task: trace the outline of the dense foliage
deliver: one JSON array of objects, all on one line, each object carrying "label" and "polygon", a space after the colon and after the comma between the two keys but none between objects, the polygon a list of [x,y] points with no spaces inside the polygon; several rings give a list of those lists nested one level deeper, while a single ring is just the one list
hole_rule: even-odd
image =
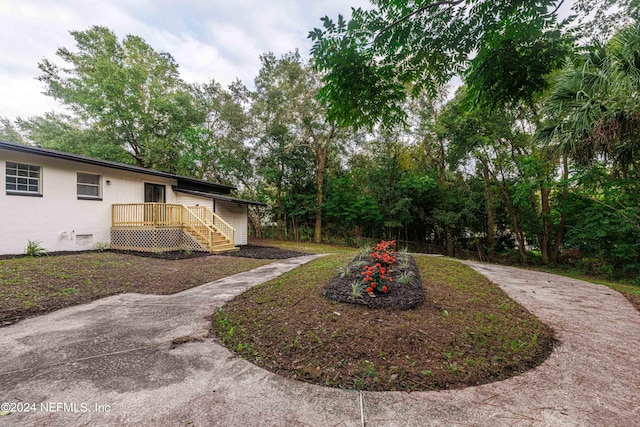
[{"label": "dense foliage", "polygon": [[[190,85],[181,80],[176,63],[169,54],[157,52],[137,36],[118,40],[112,31],[101,27],[73,33],[77,49],[60,48],[58,54],[65,67],[45,59],[39,64],[47,93],[66,104],[68,112],[11,121],[0,118],[0,138],[170,171],[238,186],[238,196],[265,201],[270,207],[249,212],[254,234],[300,240],[331,240],[357,245],[363,239],[389,239],[446,253],[512,261],[573,262],[592,272],[636,277],[640,271],[640,175],[640,103],[640,32],[634,1],[618,2],[618,15],[604,15],[611,1],[585,0],[573,2],[578,16],[571,27],[556,18],[560,2],[544,1],[524,2],[375,0],[370,11],[354,10],[352,20],[323,18],[323,28],[312,30],[314,60],[306,63],[296,50],[280,56],[264,53],[253,91],[238,80],[226,88],[215,82]],[[610,33],[594,30],[599,40],[584,39],[584,17],[592,10],[599,17],[617,16]],[[465,79],[455,94],[447,93],[444,86],[454,74]]]}]

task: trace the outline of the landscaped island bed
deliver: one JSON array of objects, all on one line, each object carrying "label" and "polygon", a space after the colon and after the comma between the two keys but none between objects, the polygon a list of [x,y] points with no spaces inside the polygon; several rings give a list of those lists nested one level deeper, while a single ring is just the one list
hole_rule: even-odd
[{"label": "landscaped island bed", "polygon": [[[405,254],[406,260],[395,266],[389,268],[389,279],[396,281],[388,284],[388,292],[379,293],[374,297],[370,297],[366,290],[368,284],[363,283],[364,269],[371,268],[372,263],[365,263],[362,256],[356,257],[348,266],[348,274],[344,271],[333,278],[323,290],[323,295],[330,300],[363,305],[373,308],[408,309],[416,308],[425,301],[424,293],[418,269],[412,256]],[[381,283],[378,287],[382,287],[385,283]]]},{"label": "landscaped island bed", "polygon": [[553,344],[552,331],[493,284],[467,266],[455,261],[435,257],[415,256],[426,297],[425,302],[416,309],[406,310],[373,309],[365,306],[331,301],[322,296],[323,288],[335,277],[337,269],[349,263],[355,257],[355,252],[327,256],[303,266],[268,283],[252,288],[224,306],[214,317],[213,329],[221,341],[238,354],[264,368],[290,378],[333,387],[369,390],[428,390],[454,388],[480,384],[510,377],[540,364],[550,354]]}]

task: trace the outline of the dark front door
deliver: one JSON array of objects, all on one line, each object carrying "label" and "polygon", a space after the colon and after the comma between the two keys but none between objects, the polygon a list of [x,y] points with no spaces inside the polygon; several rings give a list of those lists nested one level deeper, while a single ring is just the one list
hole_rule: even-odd
[{"label": "dark front door", "polygon": [[145,203],[166,203],[165,185],[153,184],[149,183],[145,183]]},{"label": "dark front door", "polygon": [[[144,210],[144,217],[145,225],[150,225],[157,226],[163,224],[166,217],[165,205],[145,205]],[[145,203],[166,203],[165,185],[145,183]]]}]

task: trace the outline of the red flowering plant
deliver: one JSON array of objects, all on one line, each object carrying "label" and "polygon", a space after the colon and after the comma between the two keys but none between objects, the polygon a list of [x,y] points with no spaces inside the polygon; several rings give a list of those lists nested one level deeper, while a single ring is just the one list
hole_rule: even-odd
[{"label": "red flowering plant", "polygon": [[366,291],[371,294],[386,294],[394,280],[392,276],[393,271],[393,267],[397,264],[397,260],[395,252],[395,241],[381,241],[373,250],[369,256],[371,262],[364,266],[361,275],[367,287]]}]

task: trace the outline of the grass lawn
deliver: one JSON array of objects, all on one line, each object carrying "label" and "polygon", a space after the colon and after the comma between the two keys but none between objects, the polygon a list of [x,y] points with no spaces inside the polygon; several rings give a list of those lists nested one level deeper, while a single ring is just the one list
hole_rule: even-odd
[{"label": "grass lawn", "polygon": [[435,257],[415,256],[426,295],[426,302],[418,308],[406,311],[371,309],[364,306],[329,301],[322,296],[322,289],[337,273],[337,268],[349,262],[357,253],[346,250],[341,253],[331,255],[302,266],[272,281],[249,290],[227,304],[213,318],[213,328],[218,337],[231,349],[256,364],[286,377],[334,387],[369,390],[426,390],[455,388],[485,383],[515,375],[541,363],[550,353],[553,343],[551,330],[511,299],[495,285],[468,267],[455,261]]},{"label": "grass lawn", "polygon": [[[562,268],[540,268],[540,270],[589,282],[607,286],[623,295],[640,311],[640,286],[627,283],[618,282],[598,277],[586,275],[575,270]],[[259,245],[280,247],[280,248],[312,253],[353,253],[353,248],[323,244],[318,244],[307,242],[299,242],[283,241],[267,239],[253,239],[253,243]]]},{"label": "grass lawn", "polygon": [[[587,275],[574,269],[569,269],[560,267],[554,268],[548,268],[540,267],[539,270],[597,284],[601,284],[607,286],[620,293],[628,299],[636,309],[640,311],[640,286],[594,276]],[[307,242],[299,242],[283,241],[267,239],[254,239],[255,243],[260,245],[280,247],[280,248],[312,253],[351,253],[354,249],[344,246],[338,246],[323,244],[318,244]]]},{"label": "grass lawn", "polygon": [[121,293],[171,294],[240,272],[273,262],[272,260],[212,256],[175,260],[158,259],[108,252],[90,252],[69,255],[0,259],[0,325],[10,324],[22,318],[27,317]]}]

